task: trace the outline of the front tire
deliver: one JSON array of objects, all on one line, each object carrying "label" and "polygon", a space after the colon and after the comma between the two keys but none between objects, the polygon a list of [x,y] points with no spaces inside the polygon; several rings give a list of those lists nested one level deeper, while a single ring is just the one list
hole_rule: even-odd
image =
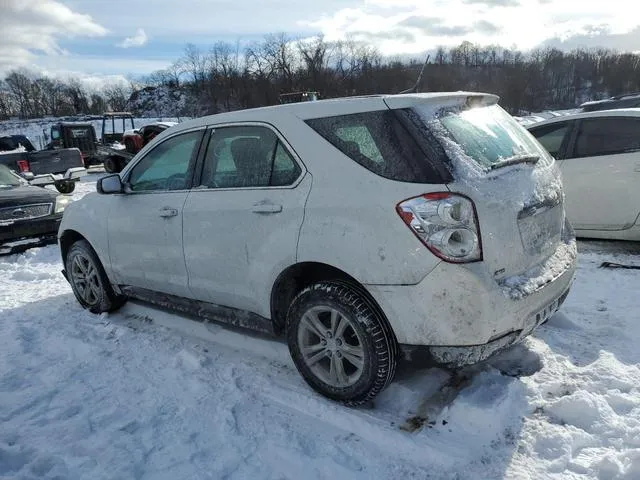
[{"label": "front tire", "polygon": [[351,406],[357,406],[372,401],[394,378],[397,360],[397,350],[393,336],[384,318],[358,289],[341,282],[319,282],[308,287],[297,295],[290,306],[287,318],[287,340],[291,356],[298,370],[308,384],[316,391],[327,397]]},{"label": "front tire", "polygon": [[71,245],[65,261],[65,266],[68,278],[77,301],[86,309],[94,313],[112,312],[121,307],[126,301],[126,297],[116,294],[107,277],[103,267],[96,253],[86,240],[80,240]]}]

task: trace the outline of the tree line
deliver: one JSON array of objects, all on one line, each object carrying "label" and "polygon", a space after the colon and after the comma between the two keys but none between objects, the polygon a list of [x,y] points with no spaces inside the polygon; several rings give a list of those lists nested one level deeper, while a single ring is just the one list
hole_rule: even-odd
[{"label": "tree line", "polygon": [[16,117],[24,119],[51,116],[59,117],[86,114],[101,114],[108,110],[116,111],[125,109],[132,91],[131,86],[118,83],[104,86],[99,90],[95,91],[90,90],[77,79],[72,78],[66,79],[53,78],[43,75],[37,75],[26,70],[18,70],[9,72],[0,82],[0,119],[4,119]]},{"label": "tree line", "polygon": [[[266,36],[262,41],[243,46],[239,43],[217,42],[207,50],[188,44],[181,57],[164,70],[157,71],[129,86],[115,85],[90,93],[76,80],[64,81],[18,71],[9,73],[0,83],[0,118],[18,116],[26,118],[49,115],[98,114],[106,110],[134,109],[141,116],[154,105],[154,91],[172,92],[170,96],[163,95],[165,116],[197,116],[238,109],[277,104],[280,94],[298,91],[316,91],[323,98],[382,93],[397,93],[411,87],[417,80],[424,59],[382,56],[372,45],[350,39],[330,43],[321,37],[295,41],[284,34]],[[640,55],[603,49],[576,50],[565,52],[551,47],[524,52],[495,45],[485,46],[464,42],[453,48],[438,47],[430,54],[418,92],[468,90],[495,93],[501,97],[501,104],[513,113],[556,108],[571,108],[585,101],[640,90]],[[166,99],[182,98],[181,103]]]}]

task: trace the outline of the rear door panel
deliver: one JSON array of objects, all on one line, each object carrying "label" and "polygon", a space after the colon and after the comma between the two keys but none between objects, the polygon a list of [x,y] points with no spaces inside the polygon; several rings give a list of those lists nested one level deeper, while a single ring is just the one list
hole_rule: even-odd
[{"label": "rear door panel", "polygon": [[184,248],[186,265],[189,275],[189,287],[194,297],[204,301],[251,311],[269,318],[270,312],[264,307],[270,303],[264,296],[268,285],[272,285],[279,273],[289,266],[295,264],[299,232],[304,218],[304,205],[311,186],[311,178],[308,174],[295,188],[244,190],[220,190],[212,189],[191,191],[184,208]]},{"label": "rear door panel", "polygon": [[577,124],[570,147],[565,159],[559,162],[563,177],[568,218],[576,229],[613,231],[631,228],[640,213],[640,171],[640,139],[640,118],[632,117],[601,117],[590,119],[583,119]]}]

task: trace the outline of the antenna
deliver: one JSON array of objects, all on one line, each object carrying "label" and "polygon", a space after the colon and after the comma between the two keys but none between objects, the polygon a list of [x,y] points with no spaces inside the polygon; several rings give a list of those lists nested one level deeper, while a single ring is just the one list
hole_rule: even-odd
[{"label": "antenna", "polygon": [[417,90],[422,79],[423,74],[426,66],[429,62],[430,58],[430,54],[428,55],[427,55],[426,59],[422,67],[417,80],[415,84],[410,88],[399,93],[400,94],[417,93]]}]

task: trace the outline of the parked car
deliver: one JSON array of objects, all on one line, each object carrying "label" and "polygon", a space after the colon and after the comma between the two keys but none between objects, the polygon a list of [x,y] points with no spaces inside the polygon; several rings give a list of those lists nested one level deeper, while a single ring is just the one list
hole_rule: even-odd
[{"label": "parked car", "polygon": [[75,188],[75,182],[87,173],[81,151],[76,148],[36,151],[32,144],[27,137],[20,135],[0,137],[0,164],[5,165],[20,174],[34,186],[54,185],[57,190],[62,193],[71,193]]},{"label": "parked car", "polygon": [[148,124],[139,129],[129,130],[125,131],[123,135],[123,142],[128,153],[134,154],[138,153],[141,149],[158,135],[168,128],[178,124],[175,122],[159,122],[161,121]]},{"label": "parked car", "polygon": [[9,254],[32,247],[56,242],[56,236],[64,209],[71,199],[67,196],[59,195],[50,190],[29,185],[6,166],[0,164],[0,254]]},{"label": "parked car", "polygon": [[597,111],[556,118],[527,126],[530,131],[557,160],[562,173],[565,189],[567,214],[579,237],[640,241],[640,109],[620,109],[608,111]]},{"label": "parked car", "polygon": [[459,93],[376,96],[307,102],[220,114],[182,123],[160,134],[131,161],[121,174],[104,177],[97,182],[98,194],[89,194],[67,208],[58,236],[66,276],[80,305],[95,313],[117,310],[130,296],[205,318],[286,336],[293,362],[310,386],[328,397],[354,406],[371,400],[392,381],[398,359],[423,360],[454,367],[479,361],[522,339],[557,310],[569,291],[575,271],[576,245],[570,225],[565,221],[562,188],[554,159],[516,121],[498,106],[495,95]]}]

